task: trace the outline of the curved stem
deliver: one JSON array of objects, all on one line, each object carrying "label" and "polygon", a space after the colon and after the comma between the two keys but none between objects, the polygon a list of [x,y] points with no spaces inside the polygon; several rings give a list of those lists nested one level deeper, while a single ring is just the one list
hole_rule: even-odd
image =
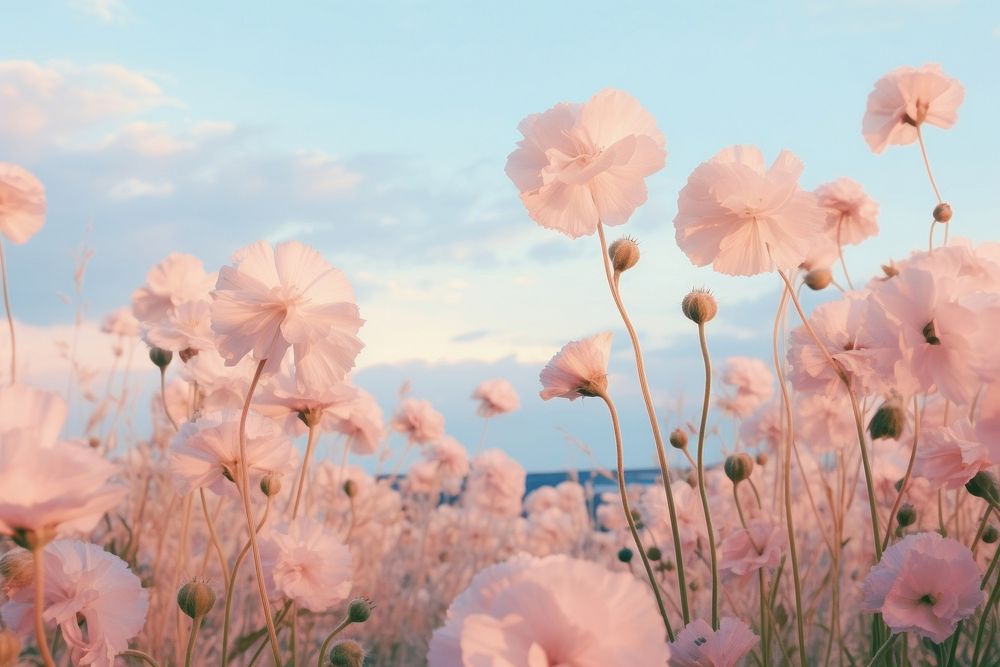
[{"label": "curved stem", "polygon": [[306,451],[304,457],[297,485],[291,517],[293,521],[295,520],[298,510],[303,489],[306,481],[308,465],[315,445],[317,429],[313,419],[309,421],[313,422],[309,426]]},{"label": "curved stem", "polygon": [[198,632],[204,616],[198,616],[193,619],[186,650],[184,666],[186,667],[191,667],[193,654]]},{"label": "curved stem", "polygon": [[[998,577],[982,613],[979,624],[973,656],[972,667],[978,667],[984,631],[992,609],[1000,596],[1000,577]],[[994,554],[991,564],[986,577],[982,580],[981,589],[985,589],[988,579],[988,574],[995,566],[1000,556],[1000,548],[998,548]]]},{"label": "curved stem", "polygon": [[202,510],[209,532],[211,542],[218,556],[223,576],[224,582],[228,587],[229,577],[229,573],[225,555],[215,529],[213,521],[208,510],[204,489],[200,487],[199,491]]},{"label": "curved stem", "polygon": [[642,545],[628,499],[624,473],[623,450],[619,419],[615,408],[610,396],[602,392],[599,396],[605,403],[608,408],[614,432],[616,451],[617,478],[624,514],[637,549],[641,558],[670,641],[674,642],[674,635],[662,598],[658,583],[652,569],[646,552]]},{"label": "curved stem", "polygon": [[836,231],[836,238],[838,249],[838,253],[844,276],[849,288],[853,291],[854,287],[851,279],[849,275],[843,252],[843,246],[841,240],[841,231],[843,222],[846,214],[842,213],[838,221]]},{"label": "curved stem", "polygon": [[916,128],[919,145],[925,168],[932,188],[938,203],[942,203],[943,201],[932,172],[922,134],[921,126],[917,124]]},{"label": "curved stem", "polygon": [[934,232],[938,221],[932,220],[928,236],[928,252],[933,252],[933,244]]},{"label": "curved stem", "polygon": [[900,506],[904,494],[907,489],[914,464],[919,437],[920,423],[920,413],[916,395],[913,399],[914,424],[913,425],[913,441],[908,463],[898,494],[890,511],[885,534],[882,544],[883,551],[887,548],[890,538],[892,526],[897,512]]},{"label": "curved stem", "polygon": [[612,273],[604,231],[602,223],[598,222],[597,228],[606,278],[614,301],[629,335],[633,350],[638,379],[653,437],[670,519],[682,616],[685,625],[690,622],[690,615],[684,564],[676,510],[671,485],[669,466],[645,371],[644,362],[638,337],[620,295],[618,275]]},{"label": "curved stem", "polygon": [[172,416],[168,408],[166,395],[165,382],[165,367],[160,369],[160,377],[161,401],[164,413],[172,426],[175,432],[179,430],[179,427],[176,421]]},{"label": "curved stem", "polygon": [[0,277],[2,277],[2,292],[5,310],[9,328],[11,352],[10,372],[11,374],[11,384],[16,384],[16,351],[15,328],[10,303],[8,289],[8,277],[2,239],[0,239]]},{"label": "curved stem", "polygon": [[318,657],[317,667],[324,667],[326,661],[326,657],[330,642],[346,627],[351,624],[351,620],[349,618],[345,618],[324,640],[321,646]]},{"label": "curved stem", "polygon": [[118,655],[122,656],[133,657],[145,662],[153,667],[160,667],[157,661],[144,652],[133,649],[129,649],[122,652]]},{"label": "curved stem", "polygon": [[[223,631],[221,667],[226,667],[228,663],[228,644],[230,629],[231,613],[237,575],[240,567],[250,549],[249,539],[242,548],[234,562],[232,573],[226,591]],[[271,499],[268,495],[262,516],[256,527],[257,533],[265,525],[271,508]]]},{"label": "curved stem", "polygon": [[43,609],[45,605],[45,586],[44,582],[45,574],[43,550],[44,546],[32,546],[31,550],[34,567],[35,592],[34,601],[34,629],[40,655],[46,667],[54,667],[54,662],[47,642],[43,618]]},{"label": "curved stem", "polygon": [[882,644],[873,656],[871,660],[868,662],[866,667],[874,667],[884,656],[892,646],[898,637],[903,636],[899,634],[894,634],[887,641]]},{"label": "curved stem", "polygon": [[[770,664],[769,655],[770,649],[768,635],[769,630],[767,622],[768,615],[767,600],[767,592],[764,575],[764,568],[760,567],[758,573],[759,602],[761,619],[760,631],[761,639],[762,664],[766,667]],[[761,554],[761,549],[756,545],[749,531],[745,516],[740,503],[738,491],[738,483],[733,483],[733,491],[734,503],[738,513],[741,525],[747,532],[748,538],[757,552]]]},{"label": "curved stem", "polygon": [[713,630],[719,630],[719,588],[717,554],[710,507],[705,482],[703,456],[711,393],[711,377],[712,367],[706,339],[704,323],[698,323],[699,340],[705,369],[705,377],[703,403],[697,445],[697,478],[704,512],[708,535],[712,581],[712,624]]}]

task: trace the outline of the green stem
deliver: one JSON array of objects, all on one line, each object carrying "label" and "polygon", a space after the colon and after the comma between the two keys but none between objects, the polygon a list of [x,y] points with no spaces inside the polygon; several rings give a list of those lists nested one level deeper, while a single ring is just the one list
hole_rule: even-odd
[{"label": "green stem", "polygon": [[320,649],[317,662],[317,667],[324,667],[326,657],[330,642],[345,628],[353,622],[349,618],[345,618],[324,640]]}]

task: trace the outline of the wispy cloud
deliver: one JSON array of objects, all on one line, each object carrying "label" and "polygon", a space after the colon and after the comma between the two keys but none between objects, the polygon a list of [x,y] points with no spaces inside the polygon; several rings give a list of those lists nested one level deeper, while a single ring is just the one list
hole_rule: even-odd
[{"label": "wispy cloud", "polygon": [[121,23],[126,21],[130,18],[130,13],[128,8],[123,0],[69,0],[69,6],[78,11],[95,17],[105,23]]}]

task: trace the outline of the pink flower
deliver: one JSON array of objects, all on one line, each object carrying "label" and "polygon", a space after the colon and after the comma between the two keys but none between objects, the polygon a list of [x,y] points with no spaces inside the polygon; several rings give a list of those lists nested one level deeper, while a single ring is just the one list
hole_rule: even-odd
[{"label": "pink flower", "polygon": [[777,449],[784,432],[784,414],[779,403],[772,401],[763,405],[741,424],[739,433],[741,441],[746,445],[753,446],[763,443],[769,449]]},{"label": "pink flower", "polygon": [[467,505],[488,513],[501,516],[516,516],[521,513],[523,496],[525,491],[526,473],[523,467],[516,461],[498,449],[488,449],[473,459],[464,498]]},{"label": "pink flower", "polygon": [[169,351],[190,353],[206,350],[215,350],[214,335],[211,328],[211,303],[206,300],[183,302],[154,323],[147,323],[143,337],[151,347],[158,347]]},{"label": "pink flower", "polygon": [[336,430],[348,437],[346,443],[352,452],[363,455],[374,454],[385,435],[385,427],[382,411],[374,397],[363,389],[355,388],[355,398],[346,405],[347,416],[337,419]]},{"label": "pink flower", "polygon": [[472,398],[481,401],[477,411],[478,416],[489,418],[514,411],[520,407],[519,397],[513,386],[505,379],[499,378],[482,382],[472,394]]},{"label": "pink flower", "polygon": [[[129,648],[128,641],[140,633],[145,623],[149,602],[148,592],[142,588],[139,578],[130,571],[123,560],[98,545],[72,540],[57,540],[45,546],[42,557],[45,571],[43,620],[47,623],[57,625],[69,649],[73,664],[112,667],[116,656]],[[4,623],[24,634],[31,633],[33,625],[34,585],[27,585],[12,592],[10,600],[0,609]]]},{"label": "pink flower", "polygon": [[38,449],[51,448],[56,442],[69,412],[66,403],[59,395],[22,384],[15,384],[0,387],[0,438],[16,437],[33,440]]},{"label": "pink flower", "polygon": [[747,528],[740,528],[733,531],[719,544],[719,569],[741,577],[755,573],[762,568],[777,568],[787,545],[786,533],[781,524],[774,523],[766,518],[750,519]]},{"label": "pink flower", "polygon": [[0,162],[0,234],[15,244],[24,244],[44,225],[46,210],[46,201],[44,187],[38,179],[26,170],[14,164]]},{"label": "pink flower", "polygon": [[670,646],[671,654],[669,663],[671,667],[734,667],[759,642],[759,638],[754,634],[746,623],[731,617],[722,617],[719,630],[713,631],[711,626],[702,619],[693,620],[677,633],[675,640]]},{"label": "pink flower", "polygon": [[612,335],[609,331],[578,341],[569,342],[551,359],[541,373],[540,378],[543,388],[540,395],[543,400],[560,397],[572,400],[582,396],[594,396],[604,392],[607,387],[607,371],[610,354]]},{"label": "pink flower", "polygon": [[851,404],[845,392],[841,391],[835,394],[821,393],[809,395],[800,395],[795,404],[796,419],[795,424],[797,442],[805,445],[814,453],[841,451],[857,446],[856,425]]},{"label": "pink flower", "polygon": [[528,116],[517,126],[524,138],[507,158],[506,173],[521,192],[521,198],[532,218],[541,226],[557,230],[573,238],[593,234],[599,222],[609,226],[625,224],[637,207],[646,202],[647,194],[644,178],[661,169],[666,161],[665,139],[656,126],[654,118],[625,92],[605,88],[585,104],[560,103],[543,113]]},{"label": "pink flower", "polygon": [[428,445],[423,451],[427,461],[433,464],[442,478],[442,482],[446,491],[453,494],[458,494],[462,483],[469,471],[469,464],[468,457],[465,447],[455,439],[449,436],[445,436],[439,440]]},{"label": "pink flower", "polygon": [[274,530],[261,541],[261,555],[267,578],[269,594],[273,599],[288,598],[303,608],[315,612],[323,612],[345,601],[351,593],[353,577],[351,550],[326,529],[322,523],[306,518],[300,518],[285,527]]},{"label": "pink flower", "polygon": [[299,388],[288,364],[284,364],[281,372],[271,377],[254,400],[253,407],[259,413],[272,418],[282,420],[285,431],[292,435],[301,435],[307,431],[307,426],[312,422],[320,431],[327,432],[337,430],[338,423],[350,414],[350,405],[357,396],[357,390],[345,382],[338,382],[323,388],[317,388],[304,392]]},{"label": "pink flower", "polygon": [[733,275],[752,275],[768,271],[794,269],[810,254],[815,237],[825,229],[825,211],[818,207],[815,196],[799,188],[798,179],[803,169],[802,162],[790,152],[782,151],[770,168],[766,170],[762,153],[753,146],[733,146],[722,151],[693,171],[678,198],[678,212],[674,220],[677,244],[696,266],[712,265],[717,272]]},{"label": "pink flower", "polygon": [[954,632],[958,622],[971,616],[986,596],[980,588],[981,574],[970,550],[954,539],[941,537],[938,533],[928,532],[908,535],[885,551],[880,562],[873,567],[864,581],[862,611],[882,614],[884,620],[894,633],[909,632],[937,643],[942,642]]},{"label": "pink flower", "polygon": [[434,409],[429,400],[405,399],[401,403],[391,423],[392,429],[405,434],[409,440],[421,444],[425,444],[439,440],[444,436],[444,416]]},{"label": "pink flower", "polygon": [[101,325],[101,331],[105,333],[112,334],[124,337],[135,337],[139,335],[139,322],[132,313],[131,308],[127,307],[121,307],[105,317]]},{"label": "pink flower", "polygon": [[147,273],[146,285],[134,291],[132,297],[132,311],[136,318],[144,324],[150,325],[171,314],[178,305],[191,301],[207,300],[216,276],[205,272],[203,264],[197,257],[180,253],[172,253]]},{"label": "pink flower", "polygon": [[758,407],[773,396],[773,376],[769,366],[759,359],[746,357],[733,357],[727,359],[722,378],[723,383],[733,388],[736,392],[731,396],[721,397],[716,401],[726,412],[740,418],[747,417]]},{"label": "pink flower", "polygon": [[913,470],[914,475],[929,480],[934,488],[958,489],[962,487],[980,471],[991,469],[993,464],[988,448],[978,440],[975,432],[967,420],[961,418],[948,427],[935,427],[922,429]]},{"label": "pink flower", "polygon": [[819,205],[827,211],[827,222],[829,234],[836,244],[837,240],[842,245],[855,245],[870,237],[876,236],[878,232],[877,218],[879,207],[877,203],[866,194],[860,184],[850,179],[842,177],[818,187],[815,191]]},{"label": "pink flower", "polygon": [[274,247],[262,240],[235,253],[232,266],[222,267],[213,295],[212,327],[216,334],[220,352],[231,366],[249,353],[257,362],[266,361],[265,372],[276,373],[287,350],[293,347],[297,382],[301,390],[322,388],[345,379],[363,345],[356,335],[363,323],[350,286],[342,272],[329,265],[317,251],[296,241],[281,243]]},{"label": "pink flower", "polygon": [[881,153],[887,145],[894,144],[900,145],[914,143],[917,139],[917,127],[925,122],[948,129],[957,121],[957,111],[964,98],[964,88],[958,81],[945,76],[938,64],[927,64],[920,68],[900,67],[890,72],[878,81],[868,97],[867,107],[863,120],[862,132],[866,141],[874,153]]},{"label": "pink flower", "polygon": [[427,659],[430,667],[451,667],[457,665],[533,666],[538,665],[663,665],[670,655],[652,596],[647,587],[629,573],[614,573],[592,562],[557,555],[539,559],[523,556],[483,569],[449,607],[444,625],[433,632]]}]

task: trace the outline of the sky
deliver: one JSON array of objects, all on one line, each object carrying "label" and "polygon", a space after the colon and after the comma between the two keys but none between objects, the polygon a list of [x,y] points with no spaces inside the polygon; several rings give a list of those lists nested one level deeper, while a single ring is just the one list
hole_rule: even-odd
[{"label": "sky", "polygon": [[[8,248],[12,308],[20,326],[29,382],[64,387],[70,353],[98,378],[110,363],[110,343],[96,328],[105,314],[127,303],[150,267],[174,250],[194,254],[214,271],[236,250],[260,238],[275,242],[294,238],[314,246],[349,276],[366,321],[355,381],[373,392],[390,413],[402,382],[446,414],[448,432],[473,447],[483,431],[469,395],[480,380],[506,376],[519,391],[524,408],[490,423],[486,443],[504,448],[532,471],[612,463],[611,429],[601,403],[539,400],[538,370],[564,343],[610,329],[616,335],[610,378],[624,421],[628,466],[649,466],[652,450],[625,334],[606,288],[596,237],[571,240],[531,222],[503,168],[519,137],[517,122],[562,100],[582,102],[604,87],[624,88],[652,112],[667,139],[667,168],[648,179],[650,198],[626,226],[609,232],[638,237],[643,260],[623,278],[623,291],[647,353],[652,385],[665,430],[690,419],[702,388],[696,331],[680,314],[679,301],[692,287],[710,287],[721,306],[708,334],[717,368],[730,355],[770,356],[770,324],[779,291],[775,276],[735,279],[692,266],[674,243],[676,196],[692,169],[732,143],[756,144],[770,160],[786,147],[805,161],[804,188],[849,175],[880,203],[880,236],[847,252],[854,280],[875,275],[880,264],[924,246],[933,198],[915,145],[872,155],[859,132],[866,98],[876,80],[894,67],[936,62],[967,87],[956,127],[927,131],[927,146],[942,193],[955,209],[952,234],[980,241],[998,237],[1000,6],[991,1],[881,0],[685,3],[387,1],[362,3],[142,2],[135,0],[52,0],[8,6],[0,32],[0,160],[24,165],[46,184],[49,207],[46,226],[29,244]],[[88,259],[81,286],[73,283],[81,258]],[[87,409],[77,398],[73,413],[81,420]]]}]

